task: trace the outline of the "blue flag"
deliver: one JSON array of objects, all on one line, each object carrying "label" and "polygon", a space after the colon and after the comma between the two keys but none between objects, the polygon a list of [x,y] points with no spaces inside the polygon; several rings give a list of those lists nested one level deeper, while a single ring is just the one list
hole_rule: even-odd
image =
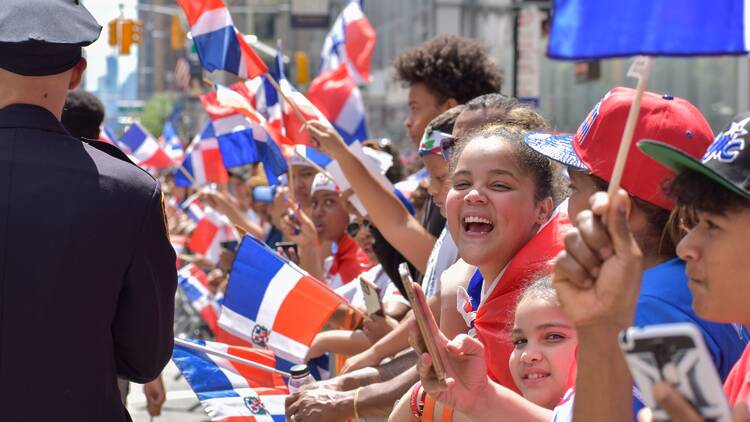
[{"label": "blue flag", "polygon": [[743,0],[636,0],[614,1],[590,0],[555,0],[552,30],[548,47],[548,56],[556,59],[579,60],[640,55],[663,56],[687,56],[733,54],[747,54],[750,37],[745,22],[745,5]]}]

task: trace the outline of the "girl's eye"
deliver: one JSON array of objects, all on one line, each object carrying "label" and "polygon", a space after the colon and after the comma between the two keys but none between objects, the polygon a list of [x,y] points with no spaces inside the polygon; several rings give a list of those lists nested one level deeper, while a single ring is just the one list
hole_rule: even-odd
[{"label": "girl's eye", "polygon": [[467,189],[469,186],[470,188],[470,183],[469,183],[465,181],[454,181],[453,186],[454,189],[458,190]]},{"label": "girl's eye", "polygon": [[527,339],[523,338],[516,338],[518,339],[514,339],[513,342],[514,347],[518,347],[523,345],[527,343]]},{"label": "girl's eye", "polygon": [[510,187],[506,185],[499,183],[495,183],[491,185],[491,187],[493,190],[504,191],[510,190]]},{"label": "girl's eye", "polygon": [[554,342],[558,342],[567,339],[564,335],[556,333],[550,333],[545,336],[545,340]]}]

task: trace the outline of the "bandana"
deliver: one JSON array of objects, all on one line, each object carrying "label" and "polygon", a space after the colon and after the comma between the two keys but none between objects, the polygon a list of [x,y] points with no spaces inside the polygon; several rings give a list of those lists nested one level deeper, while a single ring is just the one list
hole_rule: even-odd
[{"label": "bandana", "polygon": [[452,135],[436,130],[426,131],[425,132],[421,141],[418,149],[418,153],[420,157],[431,153],[433,154],[442,155],[441,150],[441,143],[442,139],[448,138],[452,136]]}]

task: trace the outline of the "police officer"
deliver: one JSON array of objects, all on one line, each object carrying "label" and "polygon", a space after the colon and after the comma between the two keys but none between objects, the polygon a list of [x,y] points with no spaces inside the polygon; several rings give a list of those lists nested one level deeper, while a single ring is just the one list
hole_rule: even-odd
[{"label": "police officer", "polygon": [[119,399],[116,375],[141,383],[156,378],[170,357],[172,348],[173,303],[176,284],[175,255],[167,237],[162,196],[158,182],[135,165],[70,136],[59,122],[66,94],[80,83],[86,64],[81,48],[96,41],[102,28],[78,0],[3,0],[0,9],[0,421],[126,421],[131,419]]}]

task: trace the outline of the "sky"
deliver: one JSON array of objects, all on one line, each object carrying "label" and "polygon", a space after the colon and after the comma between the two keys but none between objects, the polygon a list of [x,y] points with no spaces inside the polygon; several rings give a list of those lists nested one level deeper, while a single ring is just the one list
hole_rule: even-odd
[{"label": "sky", "polygon": [[[89,47],[84,48],[88,63],[86,74],[86,86],[88,91],[95,91],[97,87],[97,79],[106,73],[106,57],[112,53],[113,49],[108,43],[107,23],[120,15],[119,4],[123,4],[125,18],[137,18],[136,8],[137,0],[83,0],[84,4],[103,28],[99,39]],[[123,82],[130,72],[136,69],[137,47],[131,49],[130,56],[119,56],[119,83]]]}]

